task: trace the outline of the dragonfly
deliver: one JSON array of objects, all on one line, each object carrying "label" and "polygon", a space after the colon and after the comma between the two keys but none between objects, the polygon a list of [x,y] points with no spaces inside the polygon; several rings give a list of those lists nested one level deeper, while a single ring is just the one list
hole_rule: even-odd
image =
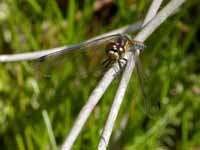
[{"label": "dragonfly", "polygon": [[[59,55],[63,55],[64,53],[72,51],[77,50],[87,49],[91,47],[96,47],[103,43],[108,42],[105,47],[105,51],[106,53],[107,59],[102,62],[106,69],[111,63],[117,62],[119,66],[120,70],[121,70],[124,68],[122,67],[123,61],[127,62],[127,60],[128,59],[124,58],[125,52],[126,52],[131,48],[129,47],[134,47],[133,50],[135,50],[143,51],[146,46],[145,46],[143,42],[132,40],[131,37],[126,34],[113,34],[115,35],[111,35],[100,38],[98,38],[94,40],[86,41],[86,42],[75,45],[69,46],[69,47],[65,49],[61,49],[60,51],[51,53],[50,54],[46,54],[38,58],[38,62],[39,60],[40,62],[44,61],[50,57],[54,57]],[[135,51],[134,52],[135,55]]]},{"label": "dragonfly", "polygon": [[141,68],[141,63],[139,58],[137,54],[136,53],[137,51],[142,52],[146,46],[143,42],[133,40],[129,35],[125,34],[114,34],[109,36],[101,37],[99,38],[74,45],[72,45],[59,51],[48,54],[46,54],[38,58],[37,61],[42,63],[49,59],[53,58],[57,58],[59,56],[65,57],[65,53],[73,52],[78,50],[83,51],[89,49],[93,49],[95,50],[102,45],[105,45],[103,46],[105,53],[105,57],[107,57],[103,60],[102,65],[106,68],[107,68],[113,64],[116,63],[118,64],[120,71],[123,71],[124,66],[126,65],[128,60],[124,57],[126,52],[130,50],[132,51],[135,62],[136,70],[142,95],[143,97],[144,112],[149,116],[152,118],[156,112],[160,110],[160,104],[158,100],[154,101],[148,98],[148,95],[144,87],[144,80],[146,80],[143,74],[143,72]]}]

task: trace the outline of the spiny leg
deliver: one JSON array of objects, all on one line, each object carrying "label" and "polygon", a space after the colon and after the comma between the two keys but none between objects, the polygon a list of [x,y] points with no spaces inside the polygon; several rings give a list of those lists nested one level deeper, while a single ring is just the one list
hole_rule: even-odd
[{"label": "spiny leg", "polygon": [[107,64],[108,60],[109,61],[111,60],[108,58],[102,62],[102,65],[106,66],[104,65]]},{"label": "spiny leg", "polygon": [[112,60],[110,60],[109,58],[103,62],[104,67],[106,68],[111,64]]},{"label": "spiny leg", "polygon": [[120,70],[121,73],[123,68],[122,65],[120,61],[120,59],[117,60]]},{"label": "spiny leg", "polygon": [[126,65],[128,60],[126,58],[122,58],[120,59],[125,61],[125,63]]}]

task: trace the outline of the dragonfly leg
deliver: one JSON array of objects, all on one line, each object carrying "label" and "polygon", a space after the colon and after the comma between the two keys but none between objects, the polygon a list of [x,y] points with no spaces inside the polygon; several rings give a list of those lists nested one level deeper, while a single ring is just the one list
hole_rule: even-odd
[{"label": "dragonfly leg", "polygon": [[120,59],[117,60],[120,70],[121,73],[123,70],[123,69]]},{"label": "dragonfly leg", "polygon": [[120,58],[125,61],[126,64],[128,60],[125,58]]},{"label": "dragonfly leg", "polygon": [[102,65],[106,68],[111,64],[112,60],[108,58],[106,60],[102,62]]},{"label": "dragonfly leg", "polygon": [[107,64],[105,65],[105,69],[106,68],[111,64],[112,60],[109,60]]},{"label": "dragonfly leg", "polygon": [[102,65],[104,65],[111,59],[108,58],[102,62]]}]

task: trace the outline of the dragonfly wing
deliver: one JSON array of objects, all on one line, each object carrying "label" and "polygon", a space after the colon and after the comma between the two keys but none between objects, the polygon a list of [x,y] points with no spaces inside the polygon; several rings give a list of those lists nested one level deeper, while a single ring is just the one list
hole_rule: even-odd
[{"label": "dragonfly wing", "polygon": [[[147,78],[144,76],[144,72],[142,70],[142,66],[140,60],[138,56],[134,55],[135,64],[136,68],[137,75],[143,99],[143,105],[142,103],[144,110],[144,111],[150,118],[154,118],[160,110],[160,101],[158,99],[154,99],[152,96],[152,94],[148,89],[149,82]],[[147,86],[145,89],[144,85],[144,83],[146,87]]]},{"label": "dragonfly wing", "polygon": [[[107,60],[107,56],[105,53],[105,48],[108,43],[112,41],[116,41],[119,36],[122,36],[118,34],[115,35],[113,35],[88,41],[74,45],[72,45],[67,48],[57,52],[49,54],[50,55],[45,55],[40,59],[33,62],[33,66],[40,77],[51,77],[54,72],[61,70],[61,71],[66,70],[66,71],[70,69],[70,66],[73,66],[73,69],[75,70],[84,64],[88,63],[88,65],[93,66],[94,72],[93,74],[97,72],[94,71],[97,70],[97,66],[100,70],[104,70],[102,63],[106,58]],[[86,70],[90,69],[91,68],[86,68]],[[81,72],[79,71],[74,71],[76,72]]]},{"label": "dragonfly wing", "polygon": [[122,36],[124,35],[118,34],[112,34],[114,35],[110,35],[103,37],[97,38],[90,40],[80,43],[74,45],[70,45],[59,50],[60,51],[53,52],[49,54],[47,54],[43,56],[42,56],[37,60],[39,61],[43,61],[47,59],[49,57],[51,57],[61,55],[65,53],[67,53],[71,51],[77,50],[81,50],[91,47],[96,47],[101,44],[107,41],[110,41]]}]

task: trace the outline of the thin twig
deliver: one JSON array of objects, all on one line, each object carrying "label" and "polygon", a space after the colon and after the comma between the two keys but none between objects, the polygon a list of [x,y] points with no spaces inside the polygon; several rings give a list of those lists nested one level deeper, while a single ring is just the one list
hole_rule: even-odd
[{"label": "thin twig", "polygon": [[[98,146],[98,150],[106,150],[107,144],[108,146],[109,141],[114,125],[115,121],[119,111],[125,93],[134,68],[134,65],[132,65],[128,64],[131,63],[133,60],[134,62],[133,57],[130,57],[129,61],[128,60],[127,66],[131,66],[125,69],[117,91],[112,105],[110,111],[104,128],[102,133],[100,141]],[[156,14],[162,2],[162,0],[154,0],[151,5],[146,16],[144,21],[143,26],[147,24]]]},{"label": "thin twig", "polygon": [[[116,94],[115,99],[113,103],[113,107],[111,109],[112,113],[113,111],[113,116],[107,119],[107,120],[102,137],[99,144],[99,150],[103,150],[106,149],[113,127],[116,116],[119,110],[119,104],[121,104],[123,98],[128,84],[133,70],[135,65],[135,61],[132,56],[132,53],[127,53],[129,60],[127,65],[125,69],[123,74],[122,79],[119,86]],[[169,2],[167,6],[163,8],[149,24],[138,34],[134,40],[143,41],[150,36],[151,33],[156,30],[157,27],[161,24],[182,4],[187,0],[171,0],[173,1]]]},{"label": "thin twig", "polygon": [[115,78],[116,74],[116,70],[112,68],[105,73],[102,79],[97,86],[92,92],[87,102],[83,107],[79,113],[79,114],[71,130],[61,148],[63,150],[70,150],[74,143],[81,130],[91,113],[94,108],[99,101],[102,96],[114,78]]},{"label": "thin twig", "polygon": [[[142,28],[144,26],[155,16],[159,9],[163,1],[164,0],[154,0],[151,5],[149,9],[148,10],[147,14],[142,24]],[[115,137],[115,141],[117,141],[120,136],[120,135],[122,131],[125,127],[128,122],[128,117],[129,117],[128,113],[124,113],[126,114],[124,115],[122,121],[120,123],[120,127],[116,132],[114,136]]]},{"label": "thin twig", "polygon": [[[101,137],[102,137],[99,144],[99,149],[102,150],[106,149],[107,145],[108,145],[109,139],[111,135],[115,120],[119,111],[120,106],[122,102],[127,86],[131,77],[132,71],[134,69],[135,63],[134,57],[132,57],[128,56],[129,60],[122,77],[122,79],[119,86],[113,103],[110,114],[109,115],[104,129]],[[149,25],[144,28],[136,37],[135,40],[143,41],[163,22],[167,19],[167,17],[171,15],[173,11],[175,11],[179,6],[185,2],[185,0],[172,0],[167,6],[163,8],[149,24]],[[130,53],[129,53],[129,55],[133,55]]]},{"label": "thin twig", "polygon": [[149,9],[145,18],[143,22],[143,25],[142,26],[146,25],[157,13],[161,5],[163,0],[153,0],[153,1]]},{"label": "thin twig", "polygon": [[[42,50],[38,50],[34,52],[30,52],[15,54],[10,54],[0,55],[0,62],[12,62],[21,61],[34,60],[39,58],[45,55],[46,55],[61,51],[64,49],[68,49],[70,47],[75,47],[80,44],[80,43],[77,43],[78,44],[64,46],[50,49]],[[85,41],[81,43],[84,43],[91,42],[99,38],[100,38],[115,34],[130,33],[134,32],[140,29],[141,27],[141,21],[138,21],[138,22],[125,26],[115,30],[109,32],[92,38]]]},{"label": "thin twig", "polygon": [[117,142],[123,133],[123,132],[126,127],[129,120],[129,116],[130,118],[129,114],[128,109],[123,115],[121,120],[120,121],[119,125],[117,126],[117,130],[115,130],[112,141],[111,142],[111,150],[113,145],[114,148],[116,142]]},{"label": "thin twig", "polygon": [[[126,84],[123,85],[125,85],[124,87],[120,86],[120,89],[121,91],[116,93],[111,109],[104,128],[101,137],[98,147],[98,150],[106,150],[106,148],[109,142],[110,136],[111,135],[114,124],[115,121],[123,98],[126,90]],[[125,75],[127,75],[125,79],[125,77],[121,79],[121,82],[127,82],[127,80],[131,74],[132,68],[129,68],[123,71],[129,72]],[[131,61],[128,61],[127,65],[129,65],[129,62]],[[132,56],[131,58],[133,58]],[[134,67],[133,65],[132,67]]]}]

